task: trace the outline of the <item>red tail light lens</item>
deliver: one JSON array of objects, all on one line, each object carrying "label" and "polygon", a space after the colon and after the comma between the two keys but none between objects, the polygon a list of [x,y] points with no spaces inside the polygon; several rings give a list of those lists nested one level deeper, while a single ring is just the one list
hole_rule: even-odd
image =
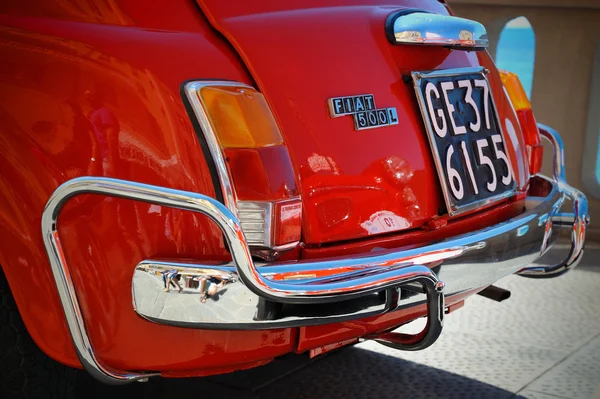
[{"label": "red tail light lens", "polygon": [[511,101],[513,107],[517,115],[525,143],[527,145],[529,157],[529,170],[532,175],[540,172],[543,158],[543,147],[531,105],[517,75],[507,71],[499,70],[500,76],[507,93]]},{"label": "red tail light lens", "polygon": [[[285,146],[279,145],[270,147],[254,149],[225,149],[226,158],[238,201],[239,215],[248,240],[253,245],[279,249],[284,246],[299,242],[301,233],[301,217],[302,203],[295,182],[293,169],[289,155]],[[267,225],[248,224],[248,218],[258,219],[250,214],[263,211],[265,221],[272,221]],[[291,217],[292,210],[296,210],[297,216]],[[250,240],[249,232],[253,231],[253,240]],[[257,231],[263,231],[262,235],[258,239]]]},{"label": "red tail light lens", "polygon": [[276,217],[275,230],[273,235],[273,239],[275,246],[281,247],[293,242],[299,241],[301,232],[301,226],[302,204],[300,200],[292,200],[292,201],[276,203],[275,212]]},{"label": "red tail light lens", "polygon": [[521,129],[523,133],[525,143],[528,147],[530,175],[532,175],[541,171],[543,156],[543,147],[537,126],[537,123],[531,109],[523,109],[516,111]]},{"label": "red tail light lens", "polygon": [[202,125],[211,137],[207,137],[207,142],[213,141],[218,148],[212,152],[213,157],[222,157],[222,163],[233,191],[233,201],[227,204],[238,216],[247,241],[251,247],[262,249],[269,248],[278,251],[287,248],[293,248],[301,239],[301,225],[302,203],[296,184],[294,171],[290,156],[276,122],[263,95],[254,89],[243,84],[231,82],[194,82],[186,86],[188,97]]}]

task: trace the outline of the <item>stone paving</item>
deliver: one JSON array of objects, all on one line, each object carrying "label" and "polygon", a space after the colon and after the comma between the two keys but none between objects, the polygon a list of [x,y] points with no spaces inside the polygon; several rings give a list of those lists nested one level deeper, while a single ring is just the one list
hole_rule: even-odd
[{"label": "stone paving", "polygon": [[[96,383],[84,375],[79,384],[80,397],[88,398],[122,394],[153,398],[188,396],[219,398],[382,398],[479,398],[584,399],[600,397],[600,246],[589,247],[580,267],[559,279],[535,280],[514,276],[501,280],[497,285],[512,291],[512,298],[499,304],[479,296],[467,300],[465,307],[447,316],[444,331],[439,341],[427,350],[416,352],[399,352],[372,342],[367,342],[310,360],[305,356],[289,356],[257,369],[201,379],[155,379],[143,384],[137,383],[123,387],[108,387]],[[420,326],[408,326],[416,330]]]}]

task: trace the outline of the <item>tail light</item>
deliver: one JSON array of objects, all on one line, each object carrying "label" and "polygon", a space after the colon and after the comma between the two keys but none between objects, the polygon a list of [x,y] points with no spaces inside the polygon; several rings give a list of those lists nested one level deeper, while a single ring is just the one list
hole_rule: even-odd
[{"label": "tail light", "polygon": [[276,122],[263,95],[251,87],[235,82],[189,82],[184,89],[197,117],[216,167],[226,205],[238,216],[247,241],[256,254],[265,254],[264,250],[279,251],[293,248],[300,242],[301,228],[302,202],[295,181],[295,175],[290,156]]},{"label": "tail light", "polygon": [[542,166],[543,154],[543,147],[535,118],[528,98],[517,75],[507,71],[499,70],[500,76],[507,94],[517,115],[525,143],[527,146],[529,158],[529,170],[532,175],[540,172]]}]

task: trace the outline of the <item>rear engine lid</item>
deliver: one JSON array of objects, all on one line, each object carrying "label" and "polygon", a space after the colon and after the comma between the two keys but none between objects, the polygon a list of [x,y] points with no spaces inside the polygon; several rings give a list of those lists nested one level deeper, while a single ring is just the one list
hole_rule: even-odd
[{"label": "rear engine lid", "polygon": [[[197,0],[213,26],[225,36],[239,53],[271,107],[281,129],[298,177],[304,207],[302,234],[304,243],[315,244],[352,239],[421,227],[433,218],[447,212],[410,72],[480,66],[476,52],[454,51],[445,48],[392,45],[386,36],[385,23],[389,15],[402,9],[415,8],[438,14],[449,15],[444,5],[435,0],[401,1],[396,5],[380,6],[373,0],[235,1]],[[362,108],[381,110],[376,115],[382,119],[375,123],[365,122],[365,130],[353,115],[343,115]]]}]

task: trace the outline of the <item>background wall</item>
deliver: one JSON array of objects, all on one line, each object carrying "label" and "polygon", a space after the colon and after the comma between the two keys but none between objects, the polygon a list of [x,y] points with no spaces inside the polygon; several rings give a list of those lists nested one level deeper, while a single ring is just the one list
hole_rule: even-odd
[{"label": "background wall", "polygon": [[[524,15],[529,21],[535,33],[535,66],[531,101],[536,118],[540,122],[551,126],[560,132],[565,143],[566,172],[568,181],[588,195],[592,220],[589,231],[591,239],[600,240],[600,185],[588,178],[584,187],[584,170],[587,177],[596,175],[596,155],[598,147],[600,101],[599,84],[592,91],[592,77],[600,78],[600,62],[594,63],[596,53],[600,47],[600,1],[592,0],[449,0],[448,2],[457,16],[476,20],[486,25],[491,44],[489,51],[494,58],[500,33],[508,21]],[[544,173],[551,173],[551,147],[545,146]],[[585,158],[584,153],[586,145],[588,150]]]}]

